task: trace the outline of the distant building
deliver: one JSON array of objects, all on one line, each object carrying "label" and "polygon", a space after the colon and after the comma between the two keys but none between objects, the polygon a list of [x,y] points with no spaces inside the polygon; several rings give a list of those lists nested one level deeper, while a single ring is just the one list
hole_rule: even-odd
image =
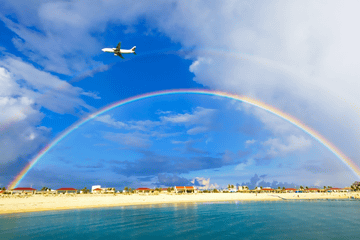
[{"label": "distant building", "polygon": [[93,185],[91,189],[92,194],[94,190],[94,189],[98,189],[101,188],[101,185]]},{"label": "distant building", "polygon": [[267,192],[274,192],[275,190],[269,187],[266,187],[262,189],[262,191]]},{"label": "distant building", "polygon": [[17,193],[24,193],[28,194],[29,193],[33,194],[36,193],[37,190],[33,188],[14,188],[16,189],[12,189],[11,192],[12,194]]},{"label": "distant building", "polygon": [[352,189],[351,187],[345,187],[344,189],[343,187],[341,191],[345,192],[349,192],[353,190]]},{"label": "distant building", "polygon": [[94,188],[96,189],[92,189],[92,193],[94,194],[98,194],[102,193],[103,190],[100,188]]},{"label": "distant building", "polygon": [[77,189],[73,188],[60,188],[55,191],[58,193],[77,193]]},{"label": "distant building", "polygon": [[93,187],[92,185],[91,192],[94,193],[115,193],[115,188],[101,188],[101,185],[94,185]]},{"label": "distant building", "polygon": [[174,187],[175,193],[193,193],[195,192],[195,188],[192,186],[176,186]]},{"label": "distant building", "polygon": [[135,189],[135,192],[140,193],[148,193],[152,191],[152,189],[148,188],[139,188]]},{"label": "distant building", "polygon": [[237,192],[237,189],[235,188],[229,188],[229,190],[228,188],[229,192]]},{"label": "distant building", "polygon": [[285,191],[287,193],[293,193],[297,191],[297,189],[293,188],[286,188]]},{"label": "distant building", "polygon": [[329,191],[334,192],[339,192],[343,189],[339,188],[331,188],[327,189],[328,191],[329,193]]},{"label": "distant building", "polygon": [[317,188],[309,188],[304,190],[307,192],[317,192],[321,191]]}]

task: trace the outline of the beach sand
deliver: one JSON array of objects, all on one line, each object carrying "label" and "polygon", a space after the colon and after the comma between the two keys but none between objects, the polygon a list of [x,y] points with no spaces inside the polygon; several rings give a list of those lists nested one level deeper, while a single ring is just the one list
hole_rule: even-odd
[{"label": "beach sand", "polygon": [[107,207],[150,204],[171,203],[200,202],[235,201],[283,201],[284,199],[291,200],[334,199],[348,199],[351,195],[359,199],[359,193],[272,193],[262,193],[258,194],[252,193],[199,193],[195,194],[187,194],[177,195],[173,194],[145,195],[138,194],[126,195],[122,194],[110,195],[85,194],[67,195],[63,194],[50,196],[38,195],[30,195],[26,197],[15,197],[15,196],[0,198],[0,214],[8,214],[26,212],[77,209]]}]

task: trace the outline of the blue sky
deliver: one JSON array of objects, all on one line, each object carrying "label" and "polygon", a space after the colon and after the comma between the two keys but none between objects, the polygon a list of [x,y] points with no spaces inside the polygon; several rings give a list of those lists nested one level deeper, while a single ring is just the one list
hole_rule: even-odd
[{"label": "blue sky", "polygon": [[[318,132],[341,150],[359,166],[360,151],[359,84],[358,57],[360,36],[355,29],[357,1],[347,1],[346,5],[336,2],[305,1],[300,4],[281,1],[268,1],[264,4],[255,4],[250,1],[207,2],[203,1],[152,1],[147,3],[128,1],[90,1],[41,1],[31,4],[26,1],[1,1],[0,20],[1,37],[0,42],[0,132],[0,186],[6,186],[37,153],[70,125],[92,113],[112,103],[141,94],[163,90],[185,88],[199,88],[224,91],[255,98],[293,116]],[[292,186],[297,185],[320,186],[326,185],[347,186],[358,179],[335,155],[304,132],[280,118],[265,111],[236,101],[209,96],[172,95],[152,98],[125,105],[102,115],[74,131],[44,156],[19,185],[40,188],[44,186],[55,188],[65,186],[81,188],[95,184],[116,188],[168,186],[189,184],[205,187],[224,187],[228,184],[246,184],[250,186]],[[100,50],[105,47],[115,47],[120,40],[123,48],[137,47],[137,55],[124,55],[125,60]]]}]

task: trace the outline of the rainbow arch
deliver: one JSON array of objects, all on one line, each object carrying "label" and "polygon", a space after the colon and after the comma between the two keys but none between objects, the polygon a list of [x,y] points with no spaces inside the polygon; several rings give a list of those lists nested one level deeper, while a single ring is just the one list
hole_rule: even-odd
[{"label": "rainbow arch", "polygon": [[304,124],[297,119],[271,106],[260,101],[246,96],[242,96],[221,91],[208,90],[202,89],[176,89],[174,90],[167,90],[148,93],[139,95],[115,102],[91,114],[75,123],[64,131],[38,153],[18,175],[14,179],[8,186],[8,189],[12,189],[16,187],[36,163],[50,150],[58,143],[73,131],[82,125],[100,115],[118,107],[126,104],[141,100],[158,96],[181,94],[195,94],[217,96],[239,101],[243,102],[262,109],[278,116],[303,130],[327,148],[334,154],[360,179],[360,169],[356,164],[329,141],[317,132]]}]

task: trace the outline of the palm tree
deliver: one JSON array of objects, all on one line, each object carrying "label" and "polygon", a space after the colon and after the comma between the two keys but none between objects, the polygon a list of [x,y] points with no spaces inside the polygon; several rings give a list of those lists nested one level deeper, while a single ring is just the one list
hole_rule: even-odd
[{"label": "palm tree", "polygon": [[230,183],[229,185],[228,183],[228,189],[232,188],[231,187]]},{"label": "palm tree", "polygon": [[300,186],[300,190],[303,190],[304,189],[303,186]]},{"label": "palm tree", "polygon": [[1,189],[4,191],[7,189],[4,187]]},{"label": "palm tree", "polygon": [[328,189],[332,188],[332,186],[328,186]]},{"label": "palm tree", "polygon": [[85,194],[89,193],[89,188],[88,190],[85,186],[81,191]]},{"label": "palm tree", "polygon": [[171,192],[171,188],[169,186],[167,189],[168,194],[169,193]]},{"label": "palm tree", "polygon": [[231,188],[234,188],[234,185],[231,185]]},{"label": "palm tree", "polygon": [[41,191],[46,191],[50,188],[45,187],[42,187]]},{"label": "palm tree", "polygon": [[128,187],[126,187],[124,188],[125,192],[128,192]]}]

